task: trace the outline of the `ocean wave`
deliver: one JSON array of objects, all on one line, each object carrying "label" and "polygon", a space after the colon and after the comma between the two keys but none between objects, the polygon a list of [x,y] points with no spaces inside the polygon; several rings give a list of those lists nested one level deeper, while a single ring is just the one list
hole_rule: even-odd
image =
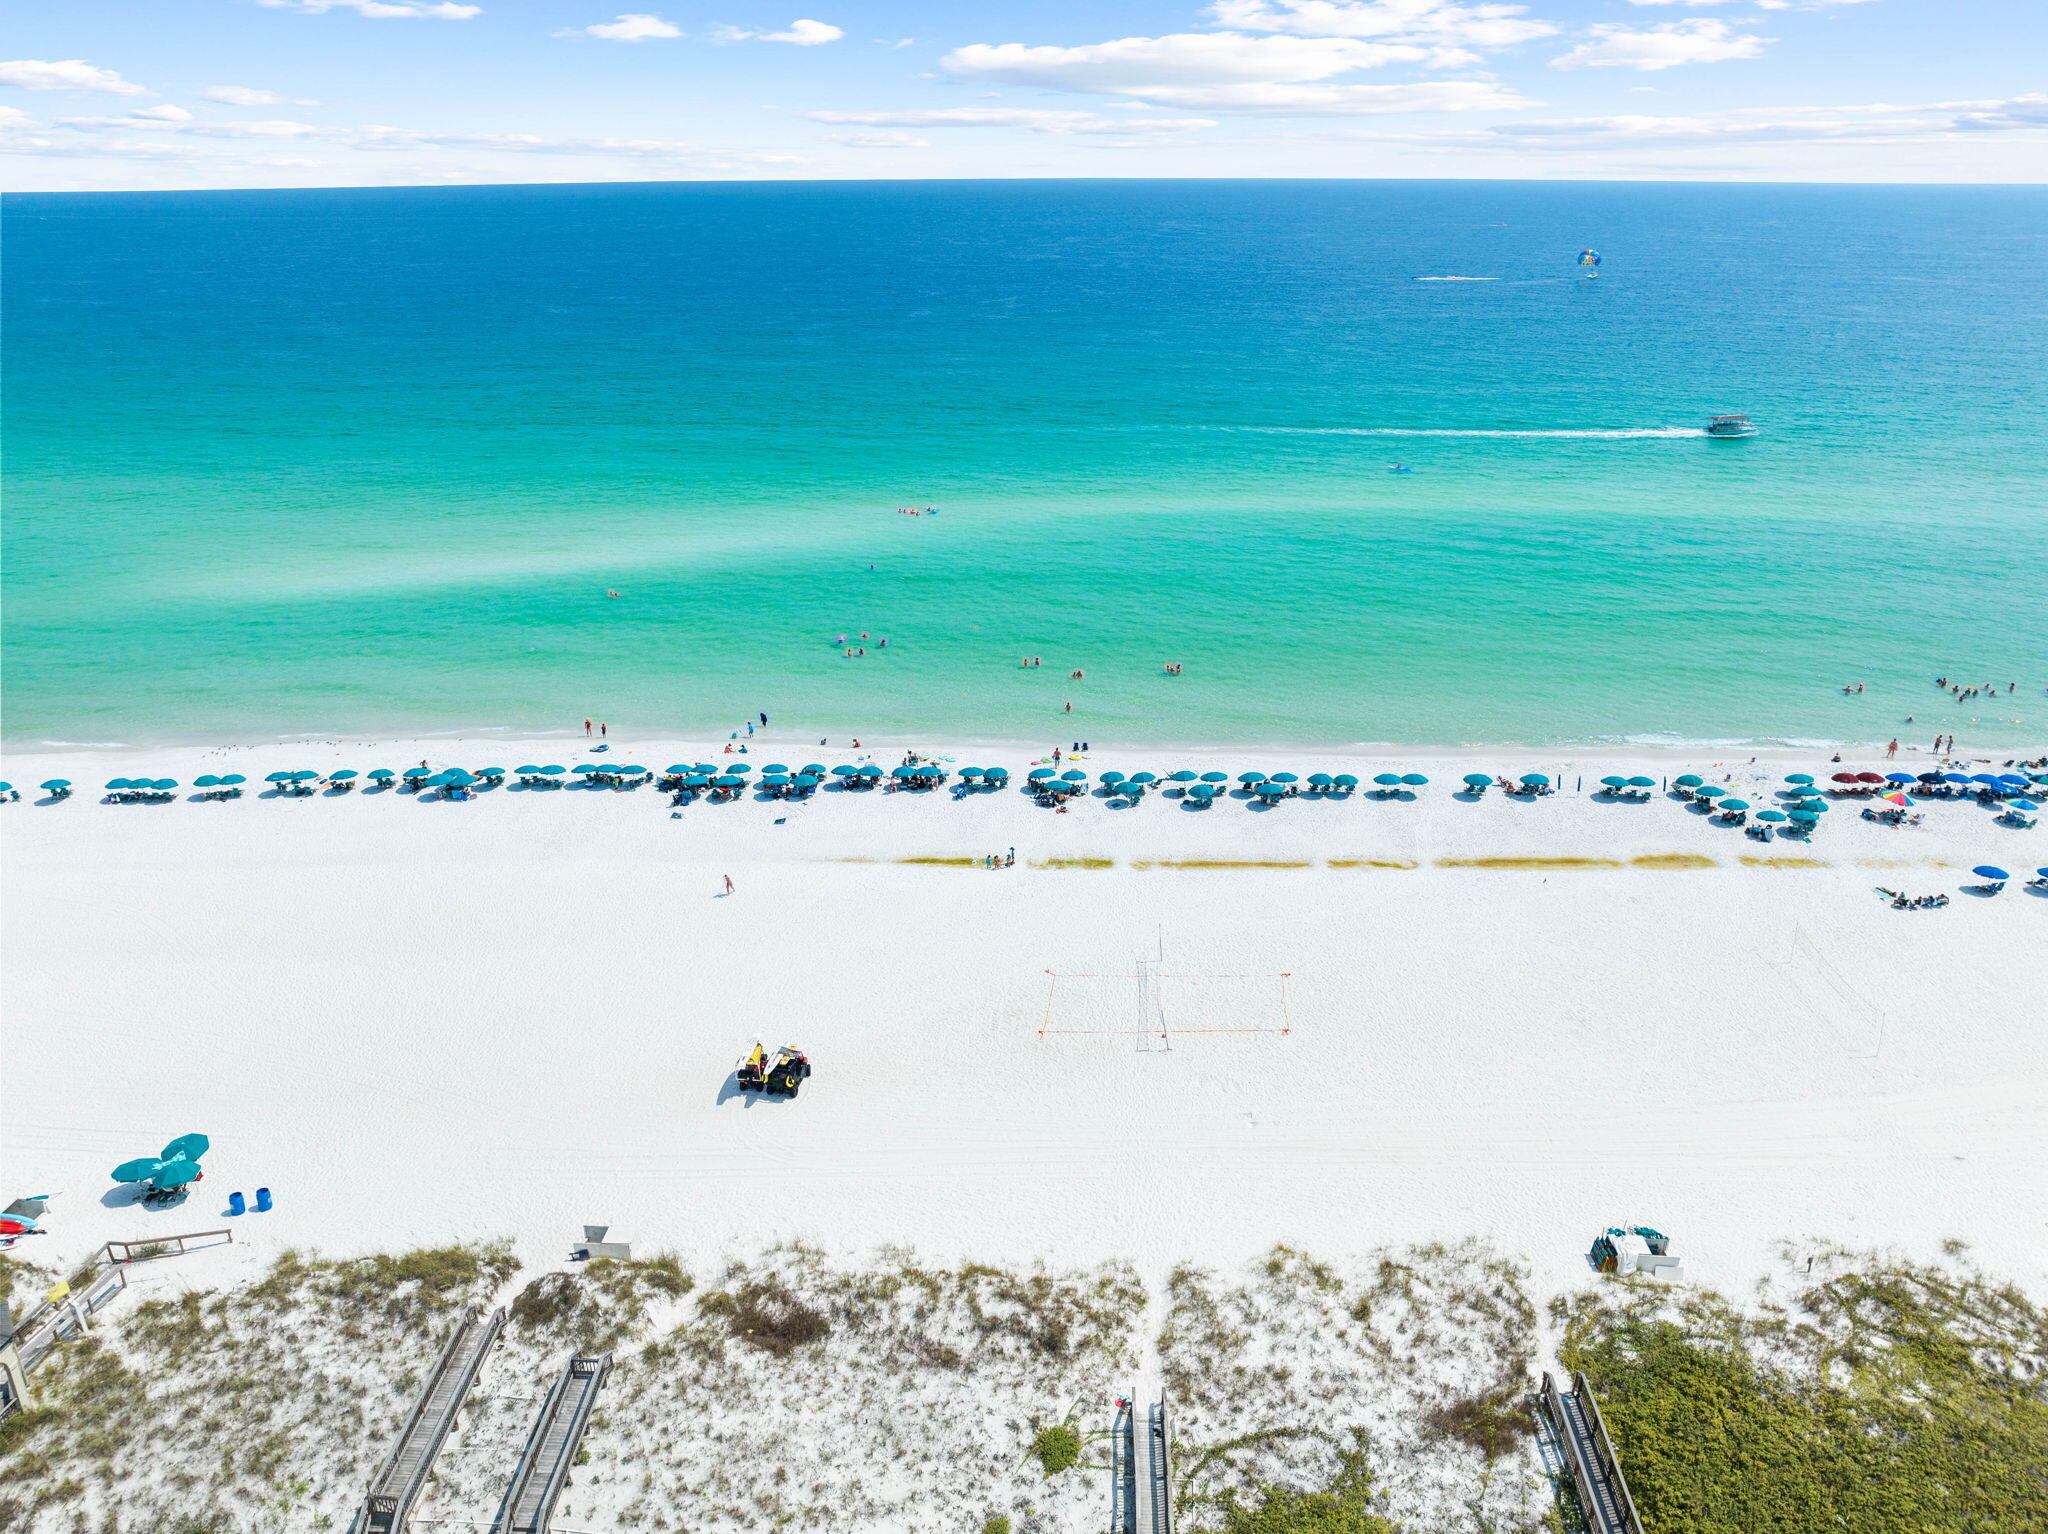
[{"label": "ocean wave", "polygon": [[1471,429],[1368,427],[1353,428],[1331,427],[1238,427],[1242,431],[1285,434],[1349,435],[1377,437],[1466,438],[1495,439],[1594,439],[1605,440],[1695,438],[1707,436],[1705,429],[1688,427],[1553,429]]}]

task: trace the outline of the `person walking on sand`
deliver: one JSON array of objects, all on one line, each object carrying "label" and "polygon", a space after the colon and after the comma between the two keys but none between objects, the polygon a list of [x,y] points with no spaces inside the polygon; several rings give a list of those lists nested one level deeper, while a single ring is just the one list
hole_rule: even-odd
[{"label": "person walking on sand", "polygon": [[1888,758],[1895,758],[1900,744],[1898,740],[1895,738],[1890,741],[1887,751]]},{"label": "person walking on sand", "polygon": [[723,876],[723,892],[727,897],[735,892],[735,886],[729,874]]}]

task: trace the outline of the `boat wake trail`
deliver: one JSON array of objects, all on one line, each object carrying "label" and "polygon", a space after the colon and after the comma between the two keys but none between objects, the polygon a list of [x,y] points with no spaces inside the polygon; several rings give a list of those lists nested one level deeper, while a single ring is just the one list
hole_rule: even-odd
[{"label": "boat wake trail", "polygon": [[1703,429],[1679,427],[1597,429],[1546,429],[1532,430],[1367,427],[1357,428],[1321,427],[1240,427],[1235,430],[1283,434],[1340,435],[1389,437],[1511,439],[1589,439],[1610,440],[1698,438],[1708,435]]}]

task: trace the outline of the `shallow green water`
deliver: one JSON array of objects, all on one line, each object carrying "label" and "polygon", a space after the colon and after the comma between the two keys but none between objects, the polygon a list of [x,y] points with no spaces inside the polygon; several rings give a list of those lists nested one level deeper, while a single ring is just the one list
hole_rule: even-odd
[{"label": "shallow green water", "polygon": [[[2048,194],[2039,189],[1360,183],[1091,183],[537,188],[10,198],[5,730],[10,740],[133,741],[492,728],[724,729],[760,710],[791,730],[1125,740],[1409,743],[1932,739],[2017,748],[2048,740]],[[2020,688],[1961,706],[1928,685],[1937,672]],[[1725,409],[1765,423],[1751,442],[1705,441],[1696,428]],[[1595,283],[1569,264],[1586,243],[1608,256]],[[833,639],[888,636],[851,661]]]}]

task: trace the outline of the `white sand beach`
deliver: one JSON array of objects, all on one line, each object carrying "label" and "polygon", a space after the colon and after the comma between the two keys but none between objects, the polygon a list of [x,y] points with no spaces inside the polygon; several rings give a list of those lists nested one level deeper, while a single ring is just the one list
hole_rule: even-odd
[{"label": "white sand beach", "polygon": [[[271,1187],[276,1209],[232,1222],[253,1255],[296,1244],[341,1253],[456,1238],[511,1237],[527,1262],[556,1264],[586,1221],[647,1249],[704,1253],[796,1236],[840,1252],[899,1242],[943,1258],[1234,1262],[1280,1241],[1333,1249],[1476,1235],[1531,1263],[1539,1290],[1583,1284],[1587,1243],[1604,1225],[1644,1221],[1672,1234],[1691,1280],[1740,1291],[1766,1270],[1779,1241],[1812,1235],[1921,1253],[1960,1237],[1986,1266],[2035,1289],[2048,1282],[2048,1220],[2037,1185],[2048,1144],[2048,900],[2020,886],[1922,913],[1893,911],[1872,887],[1955,891],[1986,860],[2028,876],[2048,844],[1969,803],[1928,804],[1922,827],[1890,829],[1838,805],[1810,846],[1756,842],[1667,800],[1612,805],[1571,790],[1609,772],[1707,773],[1761,804],[1783,773],[1829,764],[1501,754],[1401,761],[1435,780],[1414,799],[1112,806],[1092,797],[1057,815],[1018,794],[821,792],[812,802],[670,806],[657,792],[496,790],[457,804],[391,793],[135,806],[95,802],[107,777],[277,769],[582,761],[583,742],[495,740],[13,755],[17,786],[60,774],[82,785],[71,802],[6,806],[5,903],[11,1078],[3,1147],[14,1190],[56,1193],[38,1259],[72,1259],[101,1241],[218,1225],[228,1191]],[[108,1168],[192,1129],[213,1137],[206,1177],[181,1209],[142,1211],[111,1190]],[[1377,772],[1385,759],[1096,750],[1083,768]],[[816,1073],[795,1102],[734,1092],[732,1063],[756,1038],[807,1050]],[[1566,791],[1530,802],[1452,797],[1471,770],[1553,773]],[[615,740],[612,755],[658,769],[719,746]],[[754,743],[755,762],[846,758],[769,738]],[[1025,771],[1026,752],[968,747],[952,754]],[[973,860],[1015,847],[1016,867],[990,871]],[[886,767],[906,743],[866,743]]]}]

